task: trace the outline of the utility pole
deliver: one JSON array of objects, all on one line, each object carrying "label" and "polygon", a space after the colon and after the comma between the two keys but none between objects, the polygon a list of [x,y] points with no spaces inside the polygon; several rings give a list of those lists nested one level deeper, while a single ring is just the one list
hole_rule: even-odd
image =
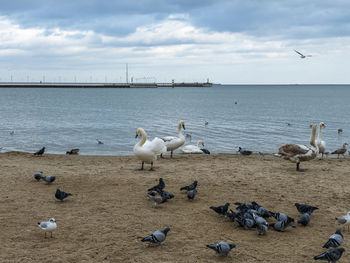
[{"label": "utility pole", "polygon": [[126,83],[128,83],[128,63],[126,63]]}]

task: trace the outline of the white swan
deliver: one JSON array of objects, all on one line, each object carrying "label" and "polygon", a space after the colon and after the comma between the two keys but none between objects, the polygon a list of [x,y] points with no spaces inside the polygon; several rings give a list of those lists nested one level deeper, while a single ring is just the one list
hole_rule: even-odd
[{"label": "white swan", "polygon": [[178,125],[178,137],[174,136],[167,136],[162,138],[162,139],[164,142],[168,152],[169,150],[171,153],[171,158],[173,154],[173,151],[182,146],[185,142],[185,136],[182,134],[181,129],[182,127],[185,131],[185,128],[184,121],[181,120]]},{"label": "white swan", "polygon": [[200,145],[204,146],[204,142],[201,140],[199,140],[197,144],[198,145],[186,145],[184,146],[179,150],[183,153],[190,154],[202,154],[203,152],[200,147]]},{"label": "white swan", "polygon": [[310,140],[310,145],[312,146],[308,146],[297,144],[286,144],[282,145],[279,149],[278,156],[282,156],[284,159],[289,160],[296,163],[296,171],[302,172],[306,170],[300,168],[300,162],[304,161],[308,161],[313,159],[317,156],[318,152],[318,148],[315,139],[317,127],[317,125],[315,122],[312,126],[312,130]]},{"label": "white swan", "polygon": [[138,128],[136,132],[136,139],[140,134],[142,135],[142,139],[135,145],[133,150],[136,157],[142,161],[142,165],[141,170],[143,170],[144,164],[145,162],[151,164],[151,169],[149,170],[153,170],[153,162],[157,159],[157,155],[159,155],[165,152],[166,152],[166,147],[164,144],[163,140],[156,137],[151,141],[147,140],[147,135],[143,128]]},{"label": "white swan", "polygon": [[318,145],[319,153],[323,154],[322,155],[322,159],[325,152],[326,146],[326,142],[322,140],[322,128],[324,128],[327,126],[322,122],[319,123],[319,128],[318,137],[316,141],[317,147]]}]

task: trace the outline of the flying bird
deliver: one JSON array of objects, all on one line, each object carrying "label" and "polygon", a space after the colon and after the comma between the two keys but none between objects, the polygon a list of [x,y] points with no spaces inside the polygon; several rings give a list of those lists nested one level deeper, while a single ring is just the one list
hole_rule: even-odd
[{"label": "flying bird", "polygon": [[52,233],[57,227],[56,222],[54,218],[49,218],[51,219],[47,222],[39,222],[38,225],[41,229],[45,231],[45,238],[47,238],[47,237],[46,233],[49,232],[51,233],[51,239],[52,237]]},{"label": "flying bird", "polygon": [[33,154],[36,156],[40,156],[38,155],[42,156],[43,155],[45,151],[45,147],[42,148]]},{"label": "flying bird", "polygon": [[220,256],[225,256],[229,253],[231,249],[236,247],[237,246],[233,243],[230,244],[224,241],[221,241],[221,242],[214,244],[207,245],[207,247],[212,249],[216,251]]},{"label": "flying bird", "polygon": [[338,249],[334,249],[328,250],[325,252],[319,255],[314,257],[314,260],[324,260],[330,262],[335,263],[341,258],[342,254],[345,250],[344,248],[340,248]]},{"label": "flying bird", "polygon": [[142,239],[141,238],[141,242],[148,242],[157,244],[161,244],[164,240],[165,241],[167,234],[170,230],[170,228],[168,227],[163,230],[157,230],[150,235]]},{"label": "flying bird", "polygon": [[299,57],[303,59],[307,57],[312,57],[312,55],[305,55],[296,50],[294,50],[294,51],[301,56]]},{"label": "flying bird", "polygon": [[71,193],[67,193],[63,191],[62,191],[59,189],[57,189],[55,195],[56,198],[62,201],[69,196],[73,195]]}]

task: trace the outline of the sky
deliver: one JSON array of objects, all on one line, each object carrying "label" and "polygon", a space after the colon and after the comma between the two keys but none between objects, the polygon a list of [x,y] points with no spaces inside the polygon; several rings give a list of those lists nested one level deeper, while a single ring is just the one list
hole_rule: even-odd
[{"label": "sky", "polygon": [[[36,81],[55,82],[126,82],[126,64],[128,64],[128,81],[139,82],[190,82],[203,82],[207,81],[225,84],[350,84],[350,75],[348,71],[350,60],[350,1],[346,0],[180,0],[115,0],[0,0],[0,82]],[[310,56],[302,59],[294,50]]]}]

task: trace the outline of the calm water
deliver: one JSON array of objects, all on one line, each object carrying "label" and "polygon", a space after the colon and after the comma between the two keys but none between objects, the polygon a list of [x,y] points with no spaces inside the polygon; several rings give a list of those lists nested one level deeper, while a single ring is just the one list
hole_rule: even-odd
[{"label": "calm water", "polygon": [[[187,88],[129,89],[40,89],[12,88],[0,89],[0,145],[3,151],[19,150],[29,152],[33,152],[45,145],[48,153],[64,153],[72,148],[80,148],[80,153],[88,155],[131,155],[135,142],[135,132],[138,127],[144,128],[150,138],[177,134],[177,125],[179,120],[184,119],[186,127],[186,132],[192,135],[192,145],[201,139],[205,142],[205,147],[214,153],[233,153],[238,145],[255,151],[268,152],[276,152],[279,146],[286,142],[308,144],[310,131],[309,123],[324,121],[328,126],[323,132],[323,137],[327,144],[328,150],[333,150],[341,146],[343,142],[349,142],[350,128],[350,86],[305,86],[301,85],[285,86],[215,86],[211,88]],[[345,131],[339,136],[337,132],[338,127]],[[98,145],[96,139],[102,140],[104,144]],[[209,123],[206,127],[205,120]]]}]

